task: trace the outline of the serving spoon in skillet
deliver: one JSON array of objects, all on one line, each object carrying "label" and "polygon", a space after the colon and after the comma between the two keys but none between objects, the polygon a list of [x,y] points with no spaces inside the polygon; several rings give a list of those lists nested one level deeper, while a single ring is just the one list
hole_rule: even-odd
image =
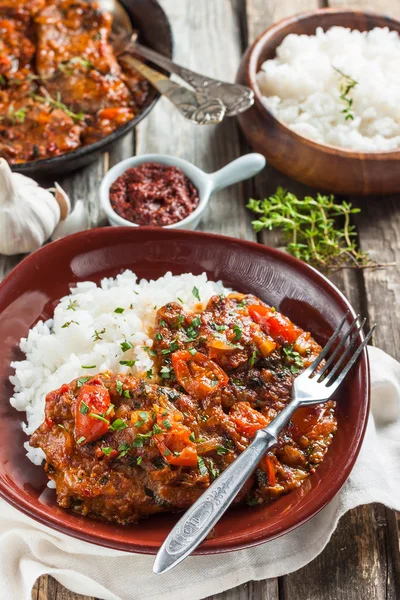
[{"label": "serving spoon in skillet", "polygon": [[127,38],[129,42],[134,33],[129,15],[118,0],[94,0],[101,11],[108,12],[113,16],[111,43],[119,61],[131,66],[144,77],[163,95],[169,99],[186,119],[200,125],[217,124],[223,120],[227,110],[222,100],[194,90],[170,80],[163,74],[158,72],[126,52],[127,43],[121,43],[121,40]]},{"label": "serving spoon in skillet", "polygon": [[[234,116],[243,112],[252,106],[254,102],[254,92],[249,88],[243,85],[229,83],[207,77],[177,64],[167,57],[137,42],[137,33],[133,31],[131,21],[125,9],[118,0],[97,0],[100,9],[109,12],[113,15],[113,33],[111,42],[117,55],[133,52],[136,56],[140,56],[163,68],[168,72],[176,74],[198,92],[197,97],[202,104],[205,98],[209,98],[208,103],[217,102],[217,107],[220,103],[226,108],[223,116]],[[150,80],[160,92],[168,96],[172,93],[174,99],[180,94],[183,94],[182,90],[189,90],[185,86],[180,86],[165,76],[157,77],[157,71],[145,73],[142,63],[136,60],[135,67],[144,76]],[[186,99],[191,99],[190,93],[182,96],[183,101],[179,102],[178,108],[184,104]],[[154,81],[148,77],[155,77]]]},{"label": "serving spoon in skillet", "polygon": [[[289,421],[296,410],[301,407],[325,402],[330,399],[356,362],[372,335],[375,325],[371,329],[363,340],[361,332],[366,320],[359,323],[359,315],[350,324],[347,331],[339,341],[341,331],[349,315],[348,311],[322,351],[310,366],[294,380],[291,401],[265,428],[259,429],[251,443],[212,484],[184,514],[166,538],[156,557],[153,568],[154,573],[161,574],[171,569],[190,555],[205,538],[220,519],[251,475],[267,451],[278,443],[279,434]],[[326,363],[321,362],[333,348],[333,351]],[[356,345],[361,335],[361,344]]]}]

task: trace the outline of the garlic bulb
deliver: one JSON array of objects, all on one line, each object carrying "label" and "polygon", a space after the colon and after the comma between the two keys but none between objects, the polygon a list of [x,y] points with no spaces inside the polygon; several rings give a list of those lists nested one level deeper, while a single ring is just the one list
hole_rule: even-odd
[{"label": "garlic bulb", "polygon": [[20,174],[13,173],[5,160],[0,157],[0,254],[11,255],[31,252],[39,248],[52,234],[60,219],[60,207],[54,197],[49,191],[42,188],[33,180]]},{"label": "garlic bulb", "polygon": [[61,220],[55,229],[51,237],[52,241],[62,238],[77,232],[89,229],[90,226],[89,217],[83,200],[77,200],[73,210],[65,220]]}]

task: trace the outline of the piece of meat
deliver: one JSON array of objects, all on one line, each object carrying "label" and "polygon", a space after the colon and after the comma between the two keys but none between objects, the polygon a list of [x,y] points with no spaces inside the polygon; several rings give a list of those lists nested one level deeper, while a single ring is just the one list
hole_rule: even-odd
[{"label": "piece of meat", "polygon": [[62,101],[72,109],[94,114],[101,109],[109,107],[129,107],[131,100],[131,95],[121,76],[121,69],[108,42],[112,20],[111,14],[99,12],[95,3],[89,3],[82,0],[62,0],[61,2],[48,4],[35,18],[38,41],[36,63],[38,73],[52,96],[59,92]]},{"label": "piece of meat", "polygon": [[12,164],[56,156],[75,149],[81,145],[80,136],[83,128],[82,124],[77,123],[63,111],[50,105],[44,104],[28,97],[20,99],[14,99],[10,101],[10,93],[5,94],[5,103],[0,90],[0,155]]},{"label": "piece of meat", "polygon": [[[158,310],[154,335],[155,369],[144,379],[107,373],[80,378],[49,394],[46,399],[45,421],[31,436],[31,445],[45,451],[47,475],[55,481],[58,504],[84,514],[119,523],[131,523],[145,515],[189,507],[221,472],[247,447],[257,430],[266,426],[290,400],[293,380],[321,348],[312,337],[253,296],[232,294],[212,297],[205,309],[199,304],[195,313],[186,313],[179,303],[169,303]],[[277,445],[261,460],[254,475],[239,493],[236,503],[245,499],[251,504],[268,502],[300,485],[323,459],[336,429],[335,403],[331,401],[324,404],[299,409],[279,437]],[[260,307],[256,317],[263,316],[260,323],[254,321],[251,307]],[[275,332],[274,340],[264,329]],[[294,342],[287,343],[289,332]]]}]

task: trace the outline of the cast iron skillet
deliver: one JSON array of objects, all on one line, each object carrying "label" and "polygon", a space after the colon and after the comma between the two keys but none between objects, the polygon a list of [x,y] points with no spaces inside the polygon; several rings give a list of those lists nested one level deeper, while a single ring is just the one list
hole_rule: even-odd
[{"label": "cast iron skillet", "polygon": [[[122,137],[139,123],[149,113],[156,103],[160,95],[151,87],[149,96],[142,111],[136,117],[107,136],[94,143],[56,157],[12,165],[12,170],[34,177],[41,177],[62,175],[82,167],[92,162],[114,142]],[[164,11],[156,0],[120,0],[130,17],[134,28],[139,30],[141,42],[168,57],[172,57],[173,45],[172,33],[169,21]]]}]

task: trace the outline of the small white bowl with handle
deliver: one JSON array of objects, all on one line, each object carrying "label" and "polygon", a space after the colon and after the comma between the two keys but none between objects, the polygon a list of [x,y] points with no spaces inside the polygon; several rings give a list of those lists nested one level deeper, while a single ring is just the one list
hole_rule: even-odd
[{"label": "small white bowl with handle", "polygon": [[207,206],[211,196],[214,192],[236,183],[253,177],[263,169],[266,163],[265,157],[257,153],[250,153],[235,160],[216,172],[208,174],[186,160],[173,156],[158,154],[148,154],[129,158],[118,163],[107,172],[100,185],[100,196],[101,204],[111,225],[118,226],[129,226],[136,227],[140,225],[131,222],[117,214],[111,206],[109,194],[110,188],[114,181],[128,169],[150,162],[180,168],[198,190],[199,196],[199,203],[195,210],[182,220],[164,227],[171,229],[195,229],[199,223]]}]

